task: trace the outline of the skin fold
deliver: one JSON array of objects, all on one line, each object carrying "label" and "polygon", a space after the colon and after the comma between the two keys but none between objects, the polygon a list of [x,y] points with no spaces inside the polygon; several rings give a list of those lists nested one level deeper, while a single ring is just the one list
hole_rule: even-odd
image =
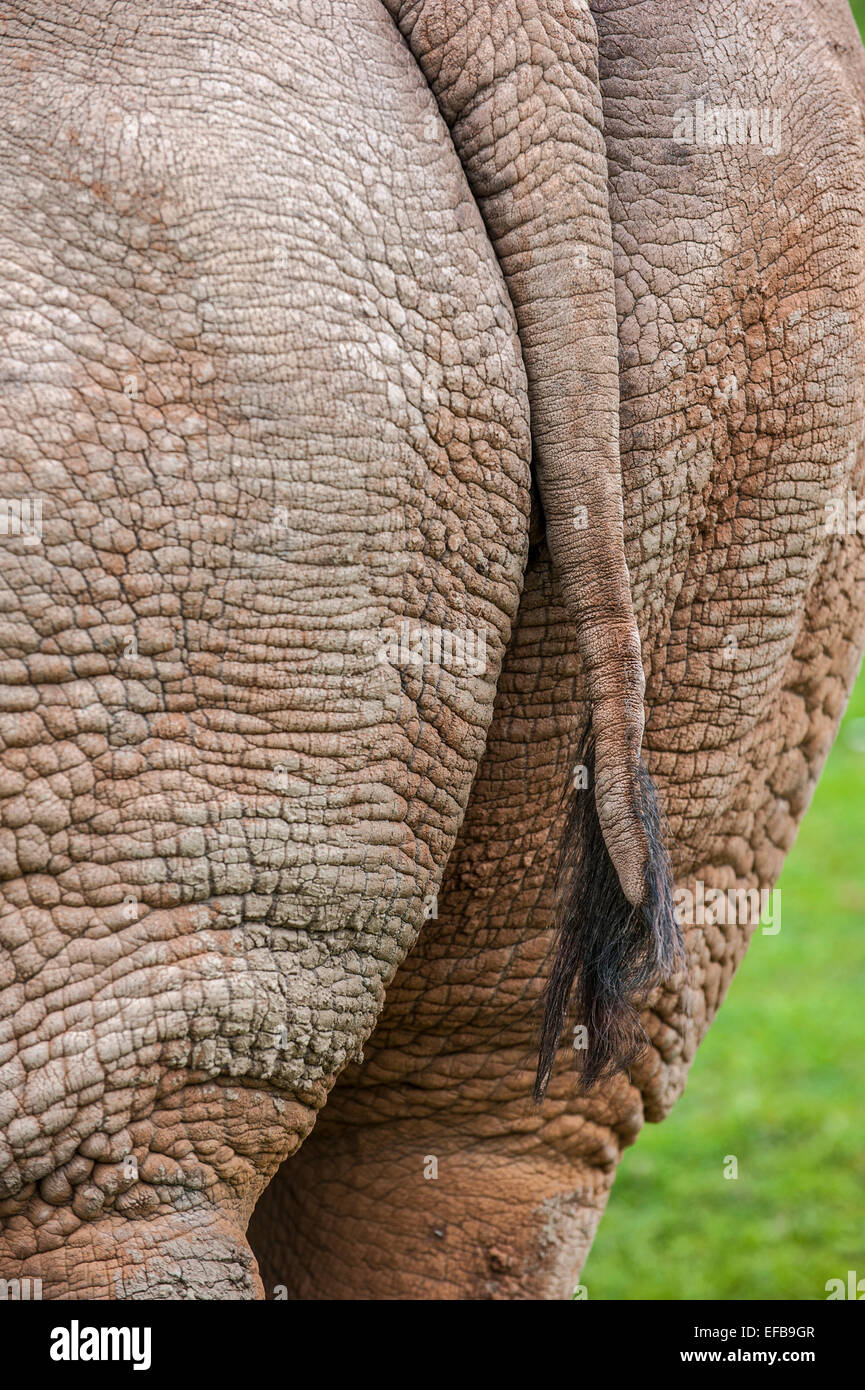
[{"label": "skin fold", "polygon": [[[865,558],[860,538],[826,532],[826,501],[863,485],[863,92],[860,44],[844,3],[412,5],[151,5],[90,2],[6,6],[0,60],[5,145],[0,165],[0,421],[6,497],[44,497],[42,540],[0,537],[0,1276],[39,1276],[50,1298],[414,1298],[566,1297],[589,1247],[623,1148],[671,1108],[754,927],[725,921],[685,925],[687,963],[643,1011],[650,1045],[630,1072],[580,1096],[567,1034],[542,1108],[532,1102],[541,996],[549,969],[556,859],[579,732],[597,718],[599,819],[624,892],[636,898],[644,852],[625,788],[641,743],[665,813],[676,886],[771,887],[833,740],[865,641]],[[676,113],[699,100],[779,112],[781,148],[676,143]],[[485,634],[485,660],[437,663],[381,646],[407,628]],[[596,524],[574,527],[576,503]]]}]

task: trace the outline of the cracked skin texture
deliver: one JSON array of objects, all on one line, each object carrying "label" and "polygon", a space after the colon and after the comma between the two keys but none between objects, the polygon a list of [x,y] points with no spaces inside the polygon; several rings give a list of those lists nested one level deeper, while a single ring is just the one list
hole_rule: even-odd
[{"label": "cracked skin texture", "polygon": [[[826,536],[823,505],[830,494],[863,487],[863,145],[861,44],[845,5],[595,3],[608,165],[620,350],[621,442],[627,559],[647,676],[646,756],[669,820],[677,885],[768,886],[776,879],[828,752],[862,653],[865,573],[862,538]],[[530,1105],[539,999],[547,960],[561,793],[586,711],[584,680],[544,545],[532,548],[517,627],[505,660],[487,747],[437,909],[397,976],[362,1067],[347,1067],[307,1145],[268,1188],[249,1229],[267,1289],[282,1282],[294,1298],[560,1298],[568,1295],[591,1243],[623,1148],[634,1141],[644,1120],[662,1120],[683,1088],[691,1060],[747,947],[749,927],[720,923],[686,928],[689,967],[674,989],[657,992],[643,1018],[652,1044],[632,1073],[586,1098],[575,1096],[566,1040],[542,1110]],[[730,147],[699,152],[671,142],[673,113],[701,95],[715,102],[778,107],[785,142],[778,157]],[[438,1157],[438,1178],[424,1177],[430,1156]]]},{"label": "cracked skin texture", "polygon": [[[42,1276],[44,1297],[249,1298],[285,1284],[290,1297],[562,1297],[587,1250],[623,1147],[669,1109],[748,940],[731,924],[690,929],[687,974],[652,1000],[645,1019],[652,1045],[630,1076],[577,1098],[564,1045],[543,1109],[530,1105],[538,1005],[546,967],[561,794],[586,708],[584,671],[538,526],[530,555],[527,391],[508,292],[423,69],[376,5],[188,9],[177,24],[139,5],[7,6],[0,72],[10,143],[2,163],[3,357],[0,427],[11,495],[45,494],[42,546],[4,539],[0,728],[3,805],[0,1029],[2,1277]],[[646,755],[669,819],[677,883],[769,885],[778,873],[834,735],[865,637],[865,562],[860,538],[825,535],[825,498],[862,480],[863,93],[857,36],[841,5],[656,4],[596,6],[619,343],[620,438],[626,554],[647,679]],[[783,151],[676,147],[668,136],[677,107],[714,91],[785,112]],[[489,666],[482,676],[380,668],[374,635],[405,618],[488,631]],[[301,1151],[266,1185],[305,1136],[341,1068],[328,1106]],[[423,901],[445,873],[436,918],[421,926]],[[519,122],[505,119],[508,158],[523,158]],[[387,1001],[362,1066],[352,1062],[381,1011]]]},{"label": "cracked skin texture", "polygon": [[[0,68],[5,129],[0,224],[4,337],[0,411],[6,496],[45,496],[42,544],[4,537],[0,634],[0,762],[2,766],[0,1072],[2,1273],[42,1277],[44,1296],[243,1298],[262,1292],[244,1232],[257,1195],[306,1134],[337,1073],[362,1046],[453,848],[492,713],[496,679],[518,605],[528,548],[530,444],[523,369],[512,309],[495,256],[431,93],[384,10],[374,5],[316,6],[294,19],[267,7],[170,8],[109,3],[6,9]],[[378,660],[383,637],[407,622],[487,634],[484,670],[395,667]]]}]

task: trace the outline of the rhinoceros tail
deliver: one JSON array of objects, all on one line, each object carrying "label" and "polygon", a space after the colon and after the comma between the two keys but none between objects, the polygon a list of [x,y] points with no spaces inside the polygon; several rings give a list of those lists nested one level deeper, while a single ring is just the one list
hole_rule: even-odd
[{"label": "rhinoceros tail", "polygon": [[671,973],[682,960],[682,936],[674,912],[670,863],[654,784],[641,758],[637,762],[632,794],[633,812],[642,829],[646,853],[642,900],[636,906],[626,897],[602,833],[594,791],[596,757],[592,723],[587,724],[578,752],[579,783],[571,791],[556,880],[557,933],[554,962],[546,991],[534,1097],[539,1102],[545,1093],[572,1004],[574,1023],[574,1055],[582,1089],[586,1092],[601,1080],[628,1068],[644,1049],[646,1038],[638,1013],[639,1002],[652,982]]}]

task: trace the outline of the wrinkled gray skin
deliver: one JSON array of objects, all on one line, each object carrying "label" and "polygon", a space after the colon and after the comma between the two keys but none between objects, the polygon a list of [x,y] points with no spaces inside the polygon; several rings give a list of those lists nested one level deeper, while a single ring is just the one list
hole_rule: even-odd
[{"label": "wrinkled gray skin", "polygon": [[[6,498],[43,498],[42,540],[3,535],[0,701],[0,1125],[0,1276],[43,1278],[43,1297],[248,1299],[282,1284],[291,1297],[562,1297],[590,1244],[622,1148],[672,1104],[751,933],[733,922],[688,928],[688,968],[645,1011],[651,1045],[635,1069],[585,1098],[575,1093],[567,1039],[543,1109],[530,1105],[539,994],[545,980],[561,802],[591,690],[616,719],[643,720],[629,644],[635,620],[646,677],[645,753],[668,817],[677,884],[768,887],[775,880],[828,751],[863,647],[865,568],[861,538],[826,534],[826,500],[862,483],[864,160],[859,42],[843,3],[537,4],[467,5],[464,29],[448,8],[372,4],[147,5],[7,5],[0,59],[4,143],[0,167],[0,425]],[[699,98],[780,111],[781,148],[694,148],[671,139],[676,111]],[[403,623],[486,634],[486,663],[381,661],[382,644]],[[568,515],[585,489],[598,491],[597,591],[582,598]],[[621,831],[623,770],[612,738],[605,835],[624,886],[634,841]],[[309,1142],[252,1209],[352,1058]],[[533,444],[548,520],[531,496]]]}]

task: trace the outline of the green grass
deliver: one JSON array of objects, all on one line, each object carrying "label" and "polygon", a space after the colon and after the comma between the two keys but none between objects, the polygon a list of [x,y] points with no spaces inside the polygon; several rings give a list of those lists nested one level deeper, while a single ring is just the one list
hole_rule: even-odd
[{"label": "green grass", "polygon": [[[862,1118],[865,1103],[865,673],[855,689],[836,744],[781,878],[783,927],[777,936],[756,935],[717,1018],[699,1051],[684,1096],[663,1125],[647,1127],[625,1157],[582,1280],[591,1299],[824,1299],[826,1281],[854,1269],[865,1278],[865,1149]],[[723,1178],[725,1156],[738,1159],[738,1179]],[[865,0],[853,0],[853,13],[865,33]]]},{"label": "green grass", "polygon": [[[624,1160],[582,1280],[593,1299],[825,1299],[825,1281],[855,1268],[865,1278],[865,1149],[862,1120],[865,1094],[865,674],[855,688],[842,728],[781,878],[783,927],[776,937],[756,934],[719,1014],[697,1056],[684,1097],[662,1125],[647,1127]],[[738,1159],[738,1179],[723,1178],[726,1155]]]}]

